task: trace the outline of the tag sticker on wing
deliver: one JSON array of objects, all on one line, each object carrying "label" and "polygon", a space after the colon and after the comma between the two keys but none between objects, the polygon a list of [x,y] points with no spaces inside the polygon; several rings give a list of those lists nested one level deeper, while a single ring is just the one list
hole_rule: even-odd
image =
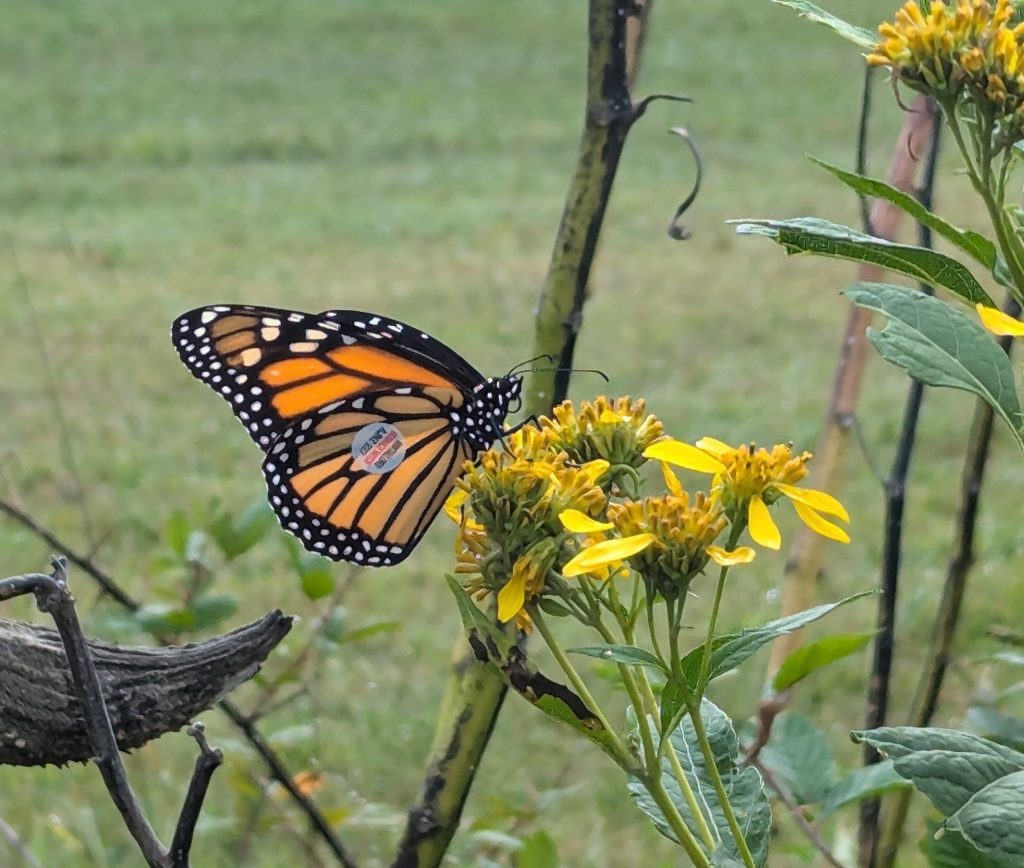
[{"label": "tag sticker on wing", "polygon": [[352,470],[364,471],[374,474],[384,474],[392,471],[398,467],[404,459],[406,450],[404,438],[398,428],[386,422],[375,422],[365,426],[357,432],[352,441],[351,453],[353,457]]}]

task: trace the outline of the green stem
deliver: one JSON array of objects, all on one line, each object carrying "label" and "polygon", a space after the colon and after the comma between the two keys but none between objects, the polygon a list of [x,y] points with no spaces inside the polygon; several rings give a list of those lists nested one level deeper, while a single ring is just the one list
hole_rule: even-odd
[{"label": "green stem", "polygon": [[744,864],[748,868],[757,868],[736,817],[717,766],[714,753],[703,724],[700,711],[700,700],[688,706],[695,733],[705,760],[706,770],[712,780],[720,804]]},{"label": "green stem", "polygon": [[636,771],[635,759],[612,726],[592,694],[550,630],[542,613],[536,606],[530,606],[530,616],[555,659],[584,703],[591,709],[608,734],[614,758],[619,765],[630,774]]},{"label": "green stem", "polygon": [[684,849],[694,865],[700,868],[705,868],[711,864],[707,857],[700,847],[692,833],[686,825],[682,817],[661,781],[659,773],[647,775],[642,778],[642,782],[656,803]]},{"label": "green stem", "polygon": [[[659,747],[655,749],[648,722],[648,715],[657,721],[659,713],[658,703],[645,673],[641,667],[636,667],[636,673],[627,665],[620,663],[618,667],[636,714],[645,754],[645,766],[648,777],[656,777],[660,772],[662,752],[668,755],[673,774],[701,835],[709,849],[714,849],[717,843],[715,835],[701,810],[696,796],[687,778],[670,739],[662,732]],[[635,644],[635,635],[631,627],[623,625],[623,637],[628,644]],[[614,643],[614,636],[603,624],[602,637],[610,644]]]},{"label": "green stem", "polygon": [[[723,566],[720,571],[703,651],[700,669],[696,689],[696,700],[698,705],[705,689],[710,670],[714,633],[717,623],[722,598],[729,567]],[[732,525],[725,547],[726,551],[732,552],[743,530],[743,526],[738,523]]]}]

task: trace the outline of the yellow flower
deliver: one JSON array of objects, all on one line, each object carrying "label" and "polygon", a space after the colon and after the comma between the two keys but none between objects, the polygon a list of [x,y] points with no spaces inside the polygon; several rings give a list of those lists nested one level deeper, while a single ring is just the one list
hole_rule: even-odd
[{"label": "yellow flower", "polygon": [[562,574],[567,577],[573,577],[588,573],[593,573],[610,567],[614,569],[621,566],[631,557],[641,552],[654,542],[654,535],[650,533],[642,533],[624,537],[618,537],[597,542],[583,549],[562,567]]},{"label": "yellow flower", "polygon": [[849,516],[840,502],[824,492],[799,488],[794,485],[807,475],[806,465],[812,456],[808,451],[793,456],[791,446],[776,444],[771,451],[746,445],[732,447],[713,438],[705,437],[694,446],[675,440],[660,441],[647,449],[644,456],[713,475],[712,495],[733,521],[745,519],[752,539],[764,547],[777,550],[781,545],[781,537],[767,507],[782,496],[791,501],[797,514],[810,529],[827,538],[846,543],[850,538],[844,529],[822,517],[827,514],[849,523]]},{"label": "yellow flower", "polygon": [[1024,323],[995,308],[988,307],[979,303],[975,306],[982,324],[989,331],[995,335],[1016,337],[1024,336]]},{"label": "yellow flower", "polygon": [[632,401],[628,396],[612,400],[602,396],[591,402],[580,402],[578,413],[569,400],[554,408],[552,418],[541,417],[539,424],[550,448],[556,451],[564,451],[574,461],[583,463],[598,459],[606,460],[612,465],[640,466],[643,462],[642,453],[647,446],[664,436],[663,426],[655,416],[646,413],[646,405],[642,399]]},{"label": "yellow flower", "polygon": [[899,79],[912,87],[943,99],[954,99],[966,93],[985,115],[1001,119],[1001,145],[1019,138],[1021,126],[1016,114],[1024,103],[1024,79],[1020,74],[1024,66],[1024,24],[1010,25],[1016,11],[1011,0],[999,0],[993,5],[985,0],[958,0],[949,3],[932,0],[928,14],[923,13],[919,0],[909,0],[897,12],[893,21],[879,24],[879,41],[866,59],[870,65],[890,66]]},{"label": "yellow flower", "polygon": [[503,623],[525,615],[524,608],[526,603],[542,593],[547,574],[560,548],[551,540],[543,540],[535,545],[516,560],[509,579],[497,594],[498,618]]}]

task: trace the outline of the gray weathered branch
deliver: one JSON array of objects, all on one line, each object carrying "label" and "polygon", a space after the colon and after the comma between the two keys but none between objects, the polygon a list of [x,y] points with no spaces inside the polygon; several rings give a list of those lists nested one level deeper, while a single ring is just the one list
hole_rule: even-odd
[{"label": "gray weathered branch", "polygon": [[[97,670],[119,747],[123,750],[133,749],[167,732],[177,730],[251,676],[289,630],[292,620],[277,610],[248,625],[204,642],[177,647],[123,647],[92,639],[87,643]],[[46,765],[88,760],[93,753],[60,636],[54,629],[0,619],[0,765]]]}]

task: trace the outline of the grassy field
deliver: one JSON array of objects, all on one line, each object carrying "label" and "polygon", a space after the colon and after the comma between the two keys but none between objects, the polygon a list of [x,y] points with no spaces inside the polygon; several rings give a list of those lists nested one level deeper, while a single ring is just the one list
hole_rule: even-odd
[{"label": "grassy field", "polygon": [[[335,307],[369,309],[414,322],[458,349],[481,370],[500,373],[530,355],[532,316],[573,160],[582,112],[584,3],[354,2],[55,0],[49,3],[1,3],[0,83],[0,490],[148,600],[167,597],[168,580],[157,567],[170,512],[197,513],[214,496],[238,509],[263,496],[258,454],[223,406],[181,368],[166,336],[171,319],[199,303],[235,301],[317,310]],[[578,365],[606,370],[612,394],[644,395],[674,435],[815,445],[846,309],[837,292],[852,276],[846,265],[787,258],[765,241],[735,238],[726,218],[814,215],[855,222],[853,199],[802,155],[850,164],[861,78],[858,53],[765,0],[658,4],[640,91],[687,92],[694,106],[656,105],[633,133],[615,190],[577,355]],[[385,865],[420,777],[458,618],[441,575],[451,559],[452,528],[440,521],[415,557],[395,569],[358,575],[344,601],[354,624],[397,619],[401,627],[327,656],[315,701],[285,709],[265,722],[296,771],[314,763],[328,774],[319,798],[364,866]],[[451,864],[505,863],[502,834],[544,830],[556,838],[564,865],[609,868],[672,865],[674,852],[631,806],[617,772],[523,703],[509,700],[478,778]],[[908,497],[897,698],[916,680],[917,656],[945,565],[969,405],[961,394],[930,394]],[[137,859],[91,768],[0,771],[0,816],[18,830],[45,866],[122,866]],[[853,516],[854,543],[834,552],[820,592],[829,599],[876,584],[882,491],[872,467],[889,465],[905,389],[903,377],[872,358],[859,422],[869,456],[851,454],[843,496]],[[981,524],[978,582],[1000,590],[971,598],[958,651],[968,660],[986,652],[983,630],[1023,604],[1024,587],[1013,567],[1022,537],[1015,514],[1023,469],[1002,437]],[[197,866],[236,865],[238,780],[259,767],[224,719],[211,711],[206,725],[229,759],[214,784],[195,855]],[[241,595],[238,624],[274,607],[309,615],[277,530],[253,552],[219,573],[218,586]],[[796,704],[822,722],[849,764],[857,758],[844,733],[860,723],[866,661],[859,656],[806,686]],[[166,835],[192,760],[185,736],[169,736],[133,756],[129,769]],[[275,800],[246,865],[321,864],[302,842],[302,821]],[[761,557],[726,604],[725,628],[770,619],[785,557]],[[690,128],[707,162],[704,192],[686,219],[693,240],[673,243],[663,229],[692,182],[692,162],[666,128]],[[11,523],[0,521],[3,576],[42,568],[48,549]],[[878,89],[872,167],[882,173],[900,117],[885,88]],[[714,697],[741,719],[754,707],[761,675],[756,666],[723,684]],[[945,160],[937,198],[959,222],[981,225],[951,160]],[[868,27],[893,10],[893,0],[861,0],[831,5]],[[109,611],[77,576],[90,630],[110,633]],[[958,722],[970,683],[955,674],[942,720]],[[850,629],[868,629],[874,613],[863,603],[836,619]],[[579,376],[573,396],[591,397],[601,382]],[[3,609],[6,617],[32,617],[21,601]],[[846,816],[828,828],[840,838],[854,827]]]}]

